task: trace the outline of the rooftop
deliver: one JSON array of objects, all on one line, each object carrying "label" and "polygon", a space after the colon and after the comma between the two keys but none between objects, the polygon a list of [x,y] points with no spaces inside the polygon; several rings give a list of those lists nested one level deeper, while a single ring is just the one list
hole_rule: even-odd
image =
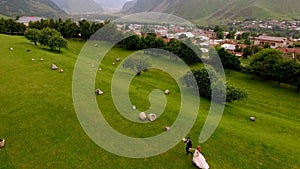
[{"label": "rooftop", "polygon": [[285,37],[276,37],[270,36],[262,35],[260,36],[255,38],[255,39],[260,40],[277,41],[285,41],[288,39]]},{"label": "rooftop", "polygon": [[19,23],[29,23],[30,21],[33,22],[39,21],[43,19],[45,19],[40,17],[34,16],[23,16],[21,17],[16,21]]}]

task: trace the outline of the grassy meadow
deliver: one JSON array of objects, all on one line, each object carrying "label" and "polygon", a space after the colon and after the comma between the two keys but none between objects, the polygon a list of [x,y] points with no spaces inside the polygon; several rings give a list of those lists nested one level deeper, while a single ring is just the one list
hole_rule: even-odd
[{"label": "grassy meadow", "polygon": [[[6,138],[6,147],[0,150],[0,168],[7,169],[32,168],[119,168],[180,169],[196,168],[191,161],[191,156],[185,155],[185,145],[182,141],[168,151],[155,157],[136,159],[122,157],[112,154],[95,144],[82,129],[73,106],[72,93],[72,76],[77,57],[84,43],[71,41],[68,49],[63,49],[61,53],[52,52],[47,48],[33,45],[23,37],[0,35],[0,138]],[[249,98],[245,101],[226,105],[222,119],[217,129],[210,139],[201,145],[204,156],[212,169],[227,168],[244,169],[263,168],[278,168],[300,169],[300,145],[299,141],[300,129],[300,95],[293,86],[285,85],[277,86],[277,83],[262,81],[253,81],[249,75],[233,71],[226,71],[226,78],[230,83],[247,91]],[[154,89],[170,89],[172,94],[167,97],[168,101],[165,112],[156,122],[148,124],[139,124],[130,122],[119,114],[114,107],[110,94],[110,86],[112,75],[118,63],[112,65],[116,57],[123,59],[132,53],[115,47],[107,55],[100,66],[102,70],[97,73],[95,86],[100,86],[105,93],[101,96],[97,96],[97,102],[105,118],[113,128],[126,135],[134,137],[147,137],[156,135],[164,131],[164,126],[173,124],[178,113],[180,100],[176,83],[168,74],[152,69],[133,79],[130,89],[130,99],[141,111],[149,109],[150,104],[148,100],[149,93]],[[199,114],[193,127],[189,134],[195,147],[211,103],[208,100],[201,98]],[[65,70],[62,74],[50,69],[52,62]],[[256,122],[249,121],[249,116],[256,116]]]}]

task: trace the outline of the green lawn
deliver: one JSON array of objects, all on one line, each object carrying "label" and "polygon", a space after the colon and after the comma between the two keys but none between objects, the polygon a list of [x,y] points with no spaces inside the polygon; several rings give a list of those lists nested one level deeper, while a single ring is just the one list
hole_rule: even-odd
[{"label": "green lawn", "polygon": [[[45,48],[32,45],[23,37],[0,35],[0,137],[4,137],[7,142],[6,148],[0,150],[0,168],[110,168],[114,169],[121,168],[147,168],[152,169],[173,168],[195,168],[191,162],[191,157],[184,153],[185,144],[181,142],[169,151],[155,157],[139,159],[133,159],[114,155],[96,145],[86,134],[79,123],[73,104],[72,95],[72,76],[75,63],[83,43],[79,42],[69,42],[69,49],[65,49],[60,53],[52,52]],[[274,82],[252,81],[249,75],[233,71],[227,71],[227,80],[231,83],[246,90],[249,94],[248,100],[231,104],[226,106],[221,122],[214,134],[209,140],[201,145],[205,157],[211,168],[240,168],[244,169],[263,168],[280,168],[300,169],[300,145],[299,141],[300,129],[300,93],[295,92],[295,88],[287,85],[277,86]],[[103,61],[101,66],[103,70],[97,74],[95,86],[99,86],[106,93],[102,96],[97,97],[98,104],[104,116],[113,128],[126,135],[134,137],[149,137],[163,132],[165,126],[173,123],[178,113],[180,98],[178,94],[178,87],[173,79],[167,74],[154,69],[144,73],[139,77],[134,78],[130,90],[130,97],[133,103],[141,110],[147,110],[150,105],[148,98],[149,92],[156,88],[163,89],[169,88],[172,92],[168,99],[166,111],[156,122],[149,124],[139,124],[130,122],[120,115],[114,107],[110,94],[110,85],[113,72],[116,66],[111,64],[117,56],[123,59],[131,53],[122,49],[114,48]],[[201,99],[200,110],[195,124],[189,134],[195,146],[209,109],[210,103],[207,99]],[[53,62],[64,69],[64,73],[59,73],[50,69]],[[256,116],[257,120],[253,122],[249,121],[249,116]],[[32,52],[26,52],[29,48]],[[8,50],[13,47],[13,51]],[[41,57],[45,61],[40,61]]]}]

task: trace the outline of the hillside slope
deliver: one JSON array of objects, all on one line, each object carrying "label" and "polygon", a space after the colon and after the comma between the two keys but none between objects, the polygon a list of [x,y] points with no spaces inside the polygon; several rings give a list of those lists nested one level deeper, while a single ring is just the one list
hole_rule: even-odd
[{"label": "hillside slope", "polygon": [[45,17],[49,17],[64,16],[67,14],[61,10],[57,5],[50,0],[1,0],[0,3],[0,14],[7,16],[14,16],[31,15],[35,15]]},{"label": "hillside slope", "polygon": [[70,14],[91,14],[100,13],[104,11],[103,8],[94,1],[92,0],[52,0],[55,4],[67,13]]},{"label": "hillside slope", "polygon": [[[259,19],[268,19],[272,18],[277,19],[287,19],[300,18],[300,0],[289,0],[285,1],[279,0],[154,0],[150,1],[144,0],[138,0],[134,3],[131,1],[124,5],[122,12],[126,14],[130,13],[149,12],[161,12],[173,14],[190,20],[224,20],[252,18]],[[127,4],[131,3],[130,5]]]}]

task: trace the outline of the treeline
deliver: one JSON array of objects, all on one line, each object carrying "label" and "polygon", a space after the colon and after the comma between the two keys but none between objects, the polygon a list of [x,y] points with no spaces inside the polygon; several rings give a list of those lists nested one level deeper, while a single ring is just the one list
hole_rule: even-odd
[{"label": "treeline", "polygon": [[[190,65],[195,64],[201,62],[200,55],[201,57],[202,52],[190,42],[182,43],[184,42],[175,39],[171,39],[169,42],[165,42],[163,38],[157,38],[155,33],[149,33],[148,34],[140,37],[141,36],[135,35],[124,35],[128,37],[119,42],[118,45],[128,50],[139,50],[148,49],[152,48],[165,50],[170,52],[182,59],[186,64]],[[176,57],[172,58],[170,58],[175,60],[178,58]],[[152,53],[155,50],[151,50]]]},{"label": "treeline", "polygon": [[284,58],[279,50],[273,49],[264,49],[252,56],[250,64],[248,68],[248,72],[252,74],[252,78],[254,79],[256,77],[261,77],[267,80],[270,80],[277,81],[279,85],[283,83],[289,84],[297,87],[297,90],[299,93],[300,89],[300,64],[297,60],[293,59]]},{"label": "treeline", "polygon": [[15,20],[11,19],[7,19],[1,18],[0,21],[0,32],[1,34],[18,35],[23,35],[26,29],[26,26],[24,24],[16,22]]},{"label": "treeline", "polygon": [[64,38],[69,39],[79,38],[80,39],[86,40],[98,30],[104,26],[106,24],[110,21],[106,21],[102,23],[90,22],[86,20],[82,20],[78,22],[75,22],[70,19],[65,20],[59,19],[55,20],[51,18],[52,19],[46,20],[48,19],[43,19],[40,21],[33,22],[29,22],[29,23],[28,27],[21,23],[16,22],[16,20],[12,19],[7,19],[1,18],[0,21],[0,33],[2,34],[17,35],[24,35],[25,32],[27,28],[36,29],[41,30],[45,28],[49,28],[54,29],[59,32]]},{"label": "treeline", "polygon": [[[166,50],[182,59],[186,64],[191,65],[199,63],[203,61],[209,64],[214,65],[217,58],[220,58],[224,68],[229,69],[241,71],[241,63],[239,59],[235,55],[228,52],[225,49],[218,46],[214,49],[211,49],[209,53],[210,59],[200,59],[202,56],[202,52],[199,47],[193,44],[189,38],[185,42],[175,39],[171,39],[166,42],[163,38],[159,37],[157,38],[154,33],[149,33],[143,36],[133,35],[135,34],[128,35],[124,35],[128,37],[124,39],[118,43],[119,47],[122,47],[128,50],[140,50],[152,48]],[[172,60],[176,60],[178,57],[171,57]]]},{"label": "treeline", "polygon": [[73,21],[70,19],[68,19],[64,21],[61,19],[56,20],[52,19],[48,19],[50,20],[43,20],[35,22],[30,22],[28,28],[32,28],[36,29],[41,30],[45,28],[49,28],[54,29],[61,33],[61,34],[64,38],[69,39],[79,38],[85,40],[89,39],[91,35],[92,35],[106,24],[110,22],[108,21],[103,22],[105,23],[100,23],[90,22],[86,20],[82,20],[77,23]]},{"label": "treeline", "polygon": [[57,31],[57,30],[47,27],[41,30],[30,28],[28,28],[25,32],[25,37],[36,45],[39,43],[40,45],[49,47],[51,50],[52,51],[56,49],[58,49],[59,53],[61,50],[61,48],[66,48],[68,47],[67,40],[64,39],[60,32]]}]

